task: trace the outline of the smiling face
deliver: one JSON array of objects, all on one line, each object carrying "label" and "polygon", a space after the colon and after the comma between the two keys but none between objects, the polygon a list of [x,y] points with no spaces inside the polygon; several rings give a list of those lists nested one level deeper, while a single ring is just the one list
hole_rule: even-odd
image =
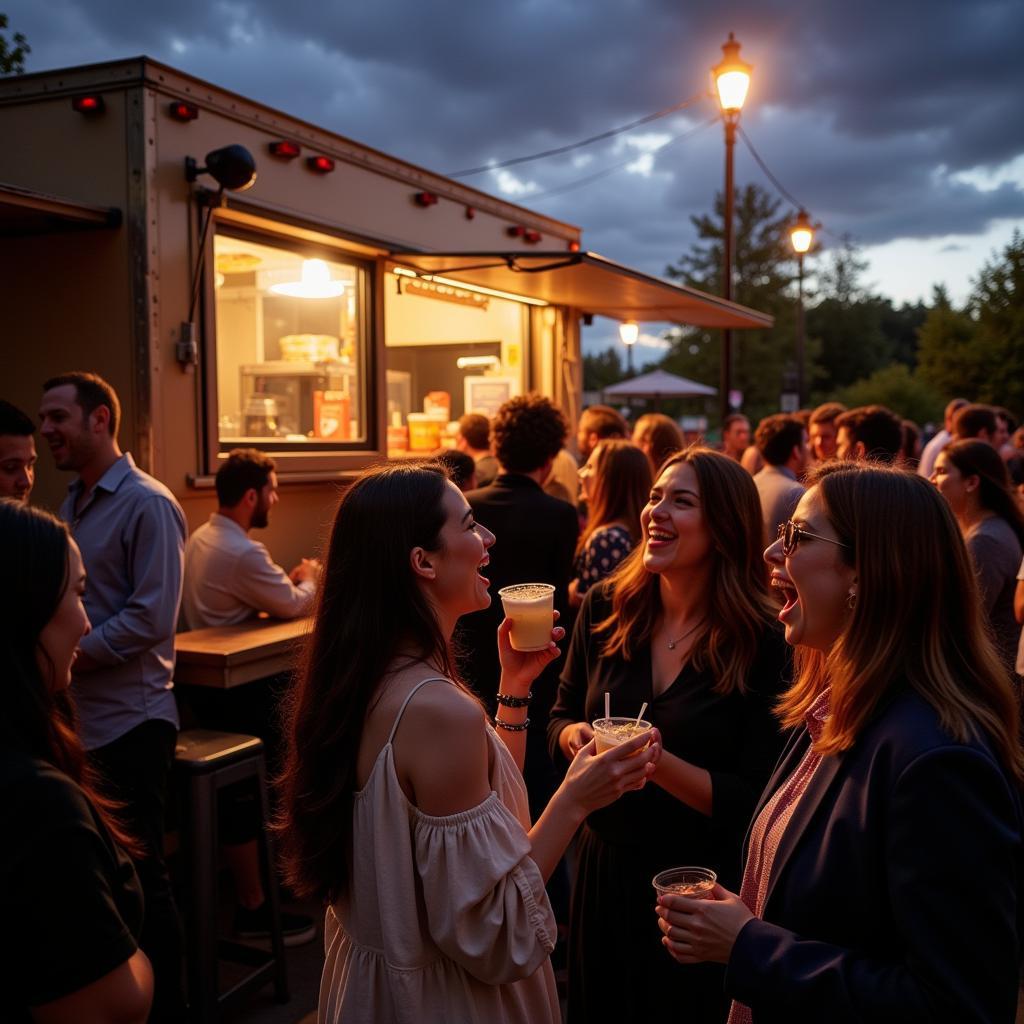
[{"label": "smiling face", "polygon": [[92,460],[98,447],[97,436],[96,414],[87,414],[79,403],[75,384],[66,384],[51,389],[44,393],[40,409],[40,433],[49,446],[57,468],[61,470],[79,471]]},{"label": "smiling face", "polygon": [[851,614],[849,603],[851,589],[856,590],[856,570],[844,560],[845,548],[828,540],[839,541],[838,536],[829,521],[816,486],[803,494],[792,520],[807,531],[827,540],[803,536],[790,556],[783,555],[781,539],[776,540],[765,552],[765,559],[771,567],[771,585],[785,602],[778,618],[785,628],[786,641],[793,646],[800,645],[827,652],[845,629]]},{"label": "smiling face", "polygon": [[666,468],[654,484],[649,501],[641,513],[641,524],[644,540],[643,564],[648,571],[659,574],[681,570],[685,571],[705,565],[713,555],[713,542],[705,520],[699,485],[693,466],[685,462],[677,462]]},{"label": "smiling face", "polygon": [[40,632],[37,654],[37,663],[48,686],[54,690],[64,689],[70,684],[72,666],[78,652],[78,645],[83,636],[90,632],[90,624],[82,600],[85,584],[85,572],[81,553],[76,543],[69,539],[67,584],[54,614]]},{"label": "smiling face", "polygon": [[0,498],[12,498],[22,501],[27,501],[33,486],[36,460],[36,451],[33,437],[5,434],[0,434]]},{"label": "smiling face", "polygon": [[979,480],[977,476],[965,477],[943,450],[938,456],[930,479],[949,504],[954,514],[959,516],[964,513],[971,499],[971,495],[977,490]]},{"label": "smiling face", "polygon": [[462,615],[489,607],[491,599],[488,589],[491,582],[482,574],[489,560],[487,551],[495,541],[494,534],[475,522],[472,510],[461,492],[454,484],[447,482],[443,501],[445,512],[445,523],[440,534],[441,546],[427,556],[433,574],[423,581],[440,611],[453,620]]},{"label": "smiling face", "polygon": [[831,420],[819,422],[812,422],[809,427],[809,437],[812,451],[815,459],[824,462],[837,456],[837,441],[835,423]]}]

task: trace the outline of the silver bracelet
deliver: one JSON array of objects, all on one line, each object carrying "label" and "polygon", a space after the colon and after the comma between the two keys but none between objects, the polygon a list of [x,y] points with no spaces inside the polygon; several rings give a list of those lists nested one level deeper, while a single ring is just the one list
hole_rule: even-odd
[{"label": "silver bracelet", "polygon": [[519,697],[498,692],[496,696],[497,703],[509,708],[517,708],[526,707],[533,695],[531,690],[525,697]]},{"label": "silver bracelet", "polygon": [[512,732],[521,732],[526,731],[530,721],[527,717],[522,723],[518,724],[507,723],[503,721],[495,716],[493,725],[497,728]]}]

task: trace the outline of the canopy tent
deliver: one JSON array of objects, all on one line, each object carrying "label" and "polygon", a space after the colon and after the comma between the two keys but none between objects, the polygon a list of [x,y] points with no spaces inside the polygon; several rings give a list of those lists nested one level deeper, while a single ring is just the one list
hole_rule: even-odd
[{"label": "canopy tent", "polygon": [[771,316],[689,287],[669,282],[588,252],[557,252],[527,253],[519,252],[428,253],[393,252],[389,255],[393,265],[428,279],[441,275],[462,282],[619,320],[668,321],[709,328],[770,328],[774,322]]},{"label": "canopy tent", "polygon": [[602,390],[605,399],[650,398],[654,400],[656,410],[662,398],[675,398],[708,397],[717,395],[717,389],[670,373],[663,370],[657,370],[628,380],[623,381]]}]

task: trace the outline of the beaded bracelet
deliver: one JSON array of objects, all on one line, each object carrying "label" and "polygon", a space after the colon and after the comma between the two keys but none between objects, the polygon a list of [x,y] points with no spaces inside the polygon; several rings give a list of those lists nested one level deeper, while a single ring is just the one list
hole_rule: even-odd
[{"label": "beaded bracelet", "polygon": [[525,697],[519,697],[498,692],[496,696],[497,702],[502,705],[509,708],[519,708],[526,707],[533,695],[531,690]]},{"label": "beaded bracelet", "polygon": [[518,724],[507,723],[496,717],[494,719],[494,727],[502,729],[512,732],[522,732],[526,730],[530,721],[527,717],[522,723]]}]

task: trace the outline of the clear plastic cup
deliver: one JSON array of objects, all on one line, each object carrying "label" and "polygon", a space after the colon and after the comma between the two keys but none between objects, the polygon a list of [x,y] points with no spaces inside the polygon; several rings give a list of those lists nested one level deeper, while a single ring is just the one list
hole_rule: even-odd
[{"label": "clear plastic cup", "polygon": [[[649,731],[652,727],[651,722],[641,719],[638,723],[635,717],[612,717],[596,719],[592,724],[596,740],[597,752],[599,753],[632,739],[644,732]],[[646,746],[635,753],[642,753]]]},{"label": "clear plastic cup", "polygon": [[710,869],[692,866],[668,869],[658,873],[651,882],[659,895],[680,895],[695,899],[710,899],[717,879],[716,873]]},{"label": "clear plastic cup", "polygon": [[510,640],[513,649],[523,652],[532,652],[546,649],[550,643],[554,620],[554,585],[542,583],[528,583],[504,587],[499,591],[505,614],[512,622]]}]

